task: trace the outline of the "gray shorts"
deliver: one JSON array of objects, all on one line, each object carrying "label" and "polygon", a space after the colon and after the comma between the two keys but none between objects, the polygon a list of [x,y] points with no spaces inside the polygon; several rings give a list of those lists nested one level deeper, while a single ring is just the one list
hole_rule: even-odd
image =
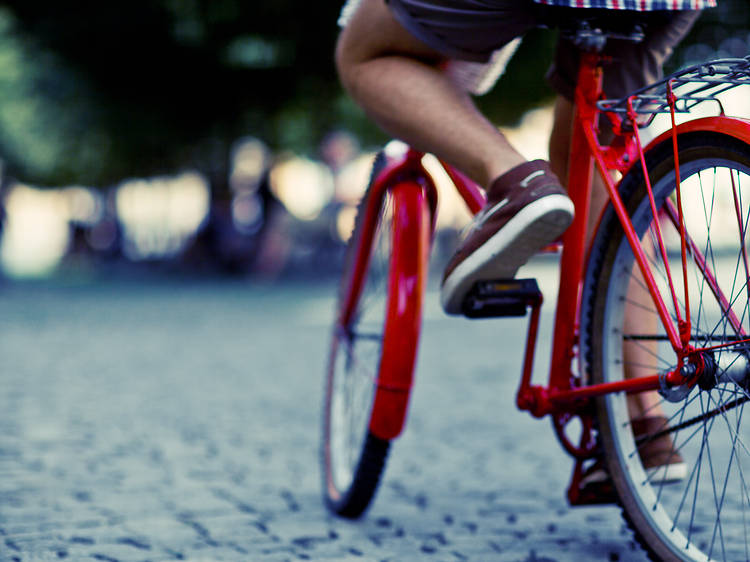
[{"label": "gray shorts", "polygon": [[[413,35],[448,58],[481,62],[485,62],[494,51],[533,28],[542,27],[555,27],[561,19],[590,15],[594,16],[613,15],[611,10],[551,7],[528,0],[409,0],[385,0],[400,23]],[[613,63],[605,66],[603,78],[605,92],[608,97],[621,97],[662,77],[662,67],[676,45],[690,30],[701,11],[678,11],[674,12],[647,12],[645,41],[636,44],[622,40],[609,40],[604,53],[612,57]],[[580,51],[569,41],[560,37],[547,77],[554,90],[569,99],[573,99]],[[624,29],[643,19],[643,12],[617,11],[614,16]]]}]

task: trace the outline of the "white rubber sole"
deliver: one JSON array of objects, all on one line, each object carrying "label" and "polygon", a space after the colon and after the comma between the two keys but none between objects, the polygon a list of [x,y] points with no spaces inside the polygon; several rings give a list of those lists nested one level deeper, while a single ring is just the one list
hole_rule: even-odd
[{"label": "white rubber sole", "polygon": [[688,474],[688,468],[686,463],[682,462],[680,463],[670,464],[659,467],[648,469],[646,471],[649,482],[653,484],[668,484],[680,482],[686,479]]},{"label": "white rubber sole", "polygon": [[[683,481],[687,478],[688,470],[686,463],[681,462],[652,468],[646,470],[648,480],[652,485],[671,484]],[[601,469],[592,472],[582,479],[580,483],[581,487],[591,484],[603,482],[608,480],[609,476],[606,470]]]},{"label": "white rubber sole", "polygon": [[505,225],[454,269],[441,286],[441,304],[447,314],[461,314],[461,308],[466,295],[477,281],[513,278],[518,270],[531,257],[565,231],[573,220],[574,206],[571,200],[565,195],[550,195],[537,200],[523,208]]}]

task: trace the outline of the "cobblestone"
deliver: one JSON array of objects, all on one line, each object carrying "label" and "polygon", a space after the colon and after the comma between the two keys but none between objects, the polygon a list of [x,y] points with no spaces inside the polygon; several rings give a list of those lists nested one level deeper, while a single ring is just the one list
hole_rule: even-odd
[{"label": "cobblestone", "polygon": [[[279,287],[217,281],[4,286],[0,290],[0,356],[2,360],[0,403],[0,561],[73,560],[128,561],[193,560],[459,561],[466,560],[548,561],[643,560],[615,507],[569,508],[563,496],[573,464],[557,445],[548,421],[535,420],[513,408],[525,328],[523,319],[473,322],[446,318],[439,312],[437,294],[429,293],[414,397],[406,433],[394,443],[382,486],[369,513],[359,522],[331,518],[322,505],[318,461],[320,400],[333,288],[298,284]],[[547,303],[536,373],[545,374],[552,304]]]}]

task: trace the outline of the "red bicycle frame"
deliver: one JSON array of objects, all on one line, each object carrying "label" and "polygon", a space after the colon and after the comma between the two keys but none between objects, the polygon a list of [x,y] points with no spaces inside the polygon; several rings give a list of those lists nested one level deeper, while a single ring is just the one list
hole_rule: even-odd
[{"label": "red bicycle frame", "polygon": [[[672,128],[657,138],[645,148],[641,147],[637,125],[631,133],[618,130],[620,123],[614,123],[615,132],[620,133],[615,143],[604,148],[597,140],[599,112],[596,105],[601,96],[601,77],[598,55],[586,54],[580,69],[576,94],[576,116],[571,148],[570,176],[568,180],[569,194],[575,205],[576,216],[572,225],[564,235],[550,377],[548,387],[531,387],[529,378],[530,368],[525,368],[519,395],[519,406],[538,416],[576,409],[581,400],[614,392],[641,392],[660,388],[659,375],[654,375],[612,383],[575,388],[573,382],[577,380],[571,367],[579,331],[579,301],[585,254],[585,232],[594,163],[606,188],[610,201],[621,224],[670,342],[681,364],[685,360],[692,361],[698,351],[689,346],[690,326],[689,299],[684,278],[685,318],[681,317],[675,288],[670,277],[670,291],[678,317],[677,324],[671,318],[666,304],[657,288],[642,245],[634,229],[610,172],[616,170],[626,173],[632,166],[641,165],[648,183],[645,155],[656,146],[671,139],[676,164],[678,160],[677,142],[681,134],[694,131],[721,131],[746,142],[750,141],[750,121],[722,116],[694,120],[678,126],[674,122],[674,104],[672,99]],[[680,198],[679,169],[676,165],[678,210],[673,210],[672,219],[682,234],[683,217]],[[667,385],[686,384],[683,375],[677,369],[666,376]],[[707,268],[702,267],[712,289],[721,301],[727,302]],[[682,257],[684,274],[686,254],[686,236],[682,235]],[[730,320],[739,334],[743,335],[742,328],[730,312]],[[656,232],[662,254],[666,260],[661,233]],[[699,259],[697,248],[693,247],[691,253]],[[629,121],[636,123],[636,115],[632,113]],[[650,192],[654,216],[653,196]]]},{"label": "red bicycle frame", "polygon": [[[541,300],[532,305],[523,369],[516,401],[518,407],[537,417],[551,415],[561,444],[577,460],[569,495],[571,503],[582,503],[573,490],[584,460],[594,455],[595,444],[592,437],[593,415],[589,406],[592,398],[615,392],[634,393],[657,390],[664,384],[675,386],[687,384],[680,367],[688,363],[700,361],[700,350],[690,346],[691,321],[684,265],[688,252],[699,265],[718,301],[728,309],[727,301],[702,259],[700,251],[685,232],[677,166],[677,205],[667,202],[666,209],[668,217],[681,234],[684,294],[684,318],[680,311],[675,283],[669,278],[670,292],[678,318],[674,322],[653,277],[645,252],[631,222],[611,172],[618,171],[624,174],[633,166],[643,166],[654,215],[656,211],[646,169],[646,154],[666,142],[672,142],[676,164],[679,158],[677,149],[680,135],[695,131],[719,131],[750,144],[750,121],[722,115],[694,120],[678,125],[674,124],[674,96],[671,100],[673,127],[645,147],[641,146],[637,125],[626,131],[618,118],[609,116],[616,134],[614,142],[608,146],[600,145],[598,138],[598,121],[601,113],[596,104],[602,95],[601,78],[601,56],[594,54],[583,54],[579,73],[575,101],[576,110],[571,144],[568,189],[576,209],[575,220],[563,236],[559,289],[555,316],[551,366],[547,386],[532,385],[532,374]],[[663,378],[656,374],[617,382],[582,386],[582,374],[574,371],[574,360],[578,352],[580,297],[586,259],[586,228],[588,221],[590,192],[595,168],[604,183],[610,202],[621,224],[671,345],[678,359],[677,368]],[[421,160],[422,154],[406,147],[388,156],[388,164],[374,182],[373,189],[379,192],[402,189],[404,184],[418,184],[424,191],[434,229],[434,215],[437,204],[437,190]],[[441,163],[471,212],[476,214],[485,204],[484,194],[475,184],[449,165]],[[397,421],[387,426],[373,419],[371,430],[381,438],[394,438],[401,430],[406,415],[407,401],[392,401],[388,413]],[[565,427],[575,416],[581,420],[583,429],[579,443],[572,443],[565,433]],[[412,380],[394,380],[392,376],[384,384],[384,391],[399,390],[407,399]],[[738,320],[731,314],[727,315],[738,336],[746,337]],[[662,258],[667,259],[658,223],[654,220]],[[370,206],[380,205],[379,197],[370,198]],[[637,123],[635,112],[630,111],[629,122]],[[414,279],[404,279],[403,283],[415,283]],[[366,212],[377,212],[378,206]]]}]

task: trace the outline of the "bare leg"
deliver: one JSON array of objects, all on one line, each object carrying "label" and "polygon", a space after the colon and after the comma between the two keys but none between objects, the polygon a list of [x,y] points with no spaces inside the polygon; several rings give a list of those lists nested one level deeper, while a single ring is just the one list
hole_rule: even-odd
[{"label": "bare leg", "polygon": [[[637,265],[633,265],[633,276],[628,289],[628,302],[625,307],[624,326],[624,333],[653,334],[658,333],[659,320],[653,308],[653,304],[650,299],[640,298],[640,302],[652,310],[646,310],[632,303],[640,295],[644,295],[642,288],[645,284]],[[625,372],[625,378],[635,378],[641,376],[656,374],[655,359],[658,355],[658,343],[629,341],[623,344],[623,354],[626,367]],[[629,395],[627,401],[630,418],[635,419],[651,416],[660,416],[664,415],[661,405],[661,398],[657,392],[642,392],[635,394]]]},{"label": "bare leg", "polygon": [[[552,170],[558,175],[563,185],[567,183],[569,159],[570,141],[573,123],[574,104],[563,97],[558,97],[555,104],[554,123],[550,141],[550,162]],[[634,342],[626,342],[623,349],[626,367],[625,378],[633,378],[655,374],[648,366],[654,363],[656,353],[655,344],[651,346]],[[590,246],[600,215],[608,201],[604,184],[598,174],[594,174],[586,236],[586,248]],[[626,304],[624,323],[624,332],[656,333],[658,320],[655,315],[631,304]],[[628,396],[628,409],[632,420],[642,417],[662,415],[659,395],[655,392],[644,392]],[[628,293],[630,302],[637,298],[635,295],[642,294],[640,290],[644,283],[636,265]]]},{"label": "bare leg", "polygon": [[[573,124],[574,104],[562,96],[558,96],[555,101],[553,128],[551,133],[549,150],[551,167],[563,185],[567,185],[570,147]],[[608,200],[604,185],[598,174],[594,173],[589,212],[586,230],[586,249],[590,245],[600,215]]]},{"label": "bare leg", "polygon": [[428,151],[457,167],[482,186],[487,186],[496,178],[525,160],[507,141],[503,135],[477,110],[470,97],[446,77],[440,67],[444,57],[412,36],[393,16],[383,0],[364,0],[342,33],[337,46],[336,61],[342,82],[352,96],[381,128],[418,149]]}]

